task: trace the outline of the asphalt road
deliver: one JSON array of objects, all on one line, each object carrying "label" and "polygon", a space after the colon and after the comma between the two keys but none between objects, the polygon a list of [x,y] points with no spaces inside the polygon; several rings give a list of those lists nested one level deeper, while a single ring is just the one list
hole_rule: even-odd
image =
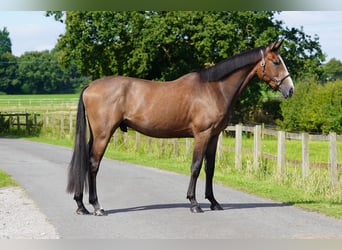
[{"label": "asphalt road", "polygon": [[[197,198],[205,212],[201,214],[194,214],[190,213],[188,202],[185,198],[189,177],[182,175],[107,159],[103,160],[98,177],[98,193],[101,206],[110,213],[107,217],[81,216],[75,214],[76,205],[71,196],[65,192],[67,171],[67,167],[72,153],[70,149],[41,143],[36,143],[23,140],[0,138],[0,168],[12,175],[27,192],[55,227],[61,238],[105,238],[162,239],[166,238],[179,239],[207,238],[216,239],[280,239],[303,238],[342,238],[342,221],[322,215],[258,197],[218,185],[214,186],[216,197],[223,207],[225,211],[210,211],[209,204],[204,198],[204,183],[200,180],[197,187]],[[92,207],[86,202],[86,206],[92,211]]]}]

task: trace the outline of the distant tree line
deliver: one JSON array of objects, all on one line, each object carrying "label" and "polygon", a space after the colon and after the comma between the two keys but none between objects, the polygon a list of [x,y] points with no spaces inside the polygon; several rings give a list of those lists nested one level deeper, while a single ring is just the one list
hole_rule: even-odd
[{"label": "distant tree line", "polygon": [[34,51],[25,53],[19,57],[14,56],[12,53],[11,44],[9,33],[5,27],[0,32],[0,93],[11,94],[38,94],[61,93],[73,93],[80,88],[80,86],[87,84],[90,78],[82,77],[75,64],[70,64],[67,68],[61,65],[58,60],[58,56],[59,52],[55,49],[51,51]]}]

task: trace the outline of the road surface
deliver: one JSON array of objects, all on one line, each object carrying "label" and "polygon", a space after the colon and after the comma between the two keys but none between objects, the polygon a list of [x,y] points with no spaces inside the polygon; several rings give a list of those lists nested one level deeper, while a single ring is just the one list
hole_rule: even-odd
[{"label": "road surface", "polygon": [[[342,238],[342,220],[332,218],[316,213],[307,211],[291,206],[255,196],[216,184],[214,188],[217,200],[223,205],[224,211],[210,211],[209,204],[204,198],[204,183],[200,179],[197,188],[197,197],[205,213],[200,214],[191,214],[189,208],[189,203],[185,197],[189,179],[188,176],[107,159],[103,160],[98,176],[98,194],[101,205],[110,214],[106,217],[86,216],[75,215],[76,205],[71,196],[65,192],[67,172],[67,168],[72,152],[68,148],[16,139],[0,138],[0,168],[13,176],[25,190],[53,225],[62,239],[75,238],[150,239],[192,239],[196,238],[215,239],[249,239]],[[92,211],[92,207],[86,202],[86,207]]]}]

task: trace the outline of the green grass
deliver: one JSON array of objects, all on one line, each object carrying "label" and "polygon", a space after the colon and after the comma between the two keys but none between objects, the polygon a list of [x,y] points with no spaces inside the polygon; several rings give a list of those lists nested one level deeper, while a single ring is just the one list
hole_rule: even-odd
[{"label": "green grass", "polygon": [[11,186],[17,186],[17,184],[13,178],[9,175],[0,169],[0,188]]},{"label": "green grass", "polygon": [[79,94],[56,94],[52,95],[0,95],[0,112],[22,112],[26,111],[31,112],[37,112],[49,110],[67,110],[71,108],[75,108],[77,101],[79,97]]},{"label": "green grass", "polygon": [[[234,153],[226,152],[221,159],[216,161],[215,182],[250,193],[307,209],[311,211],[316,211],[331,216],[342,218],[342,210],[341,197],[342,183],[334,190],[330,185],[330,179],[328,170],[319,168],[311,168],[309,177],[304,180],[301,176],[301,167],[288,166],[285,174],[281,178],[276,175],[276,162],[271,160],[263,160],[259,169],[253,170],[253,160],[251,156],[244,154],[243,159],[243,165],[242,169],[235,169],[234,164]],[[168,145],[163,151],[160,149],[161,142],[157,140],[152,142],[152,146],[148,146],[146,141],[142,140],[140,147],[137,150],[134,140],[129,140],[127,146],[123,142],[123,138],[118,137],[117,141],[115,146],[112,140],[107,149],[105,156],[109,158],[152,167],[189,175],[190,171],[191,155],[184,155],[184,145],[180,144],[179,149],[180,154],[175,157],[172,144]],[[29,138],[32,140],[56,144],[69,147],[73,147],[73,141],[70,139]],[[229,144],[231,139],[225,137],[224,142],[225,145]],[[204,172],[202,168],[200,178],[204,179]]]}]

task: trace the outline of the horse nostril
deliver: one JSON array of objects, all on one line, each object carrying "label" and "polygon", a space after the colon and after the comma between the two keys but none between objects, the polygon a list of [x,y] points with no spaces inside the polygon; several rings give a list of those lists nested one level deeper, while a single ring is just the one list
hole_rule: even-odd
[{"label": "horse nostril", "polygon": [[289,97],[291,97],[292,96],[294,91],[293,87],[291,87],[289,91]]}]

